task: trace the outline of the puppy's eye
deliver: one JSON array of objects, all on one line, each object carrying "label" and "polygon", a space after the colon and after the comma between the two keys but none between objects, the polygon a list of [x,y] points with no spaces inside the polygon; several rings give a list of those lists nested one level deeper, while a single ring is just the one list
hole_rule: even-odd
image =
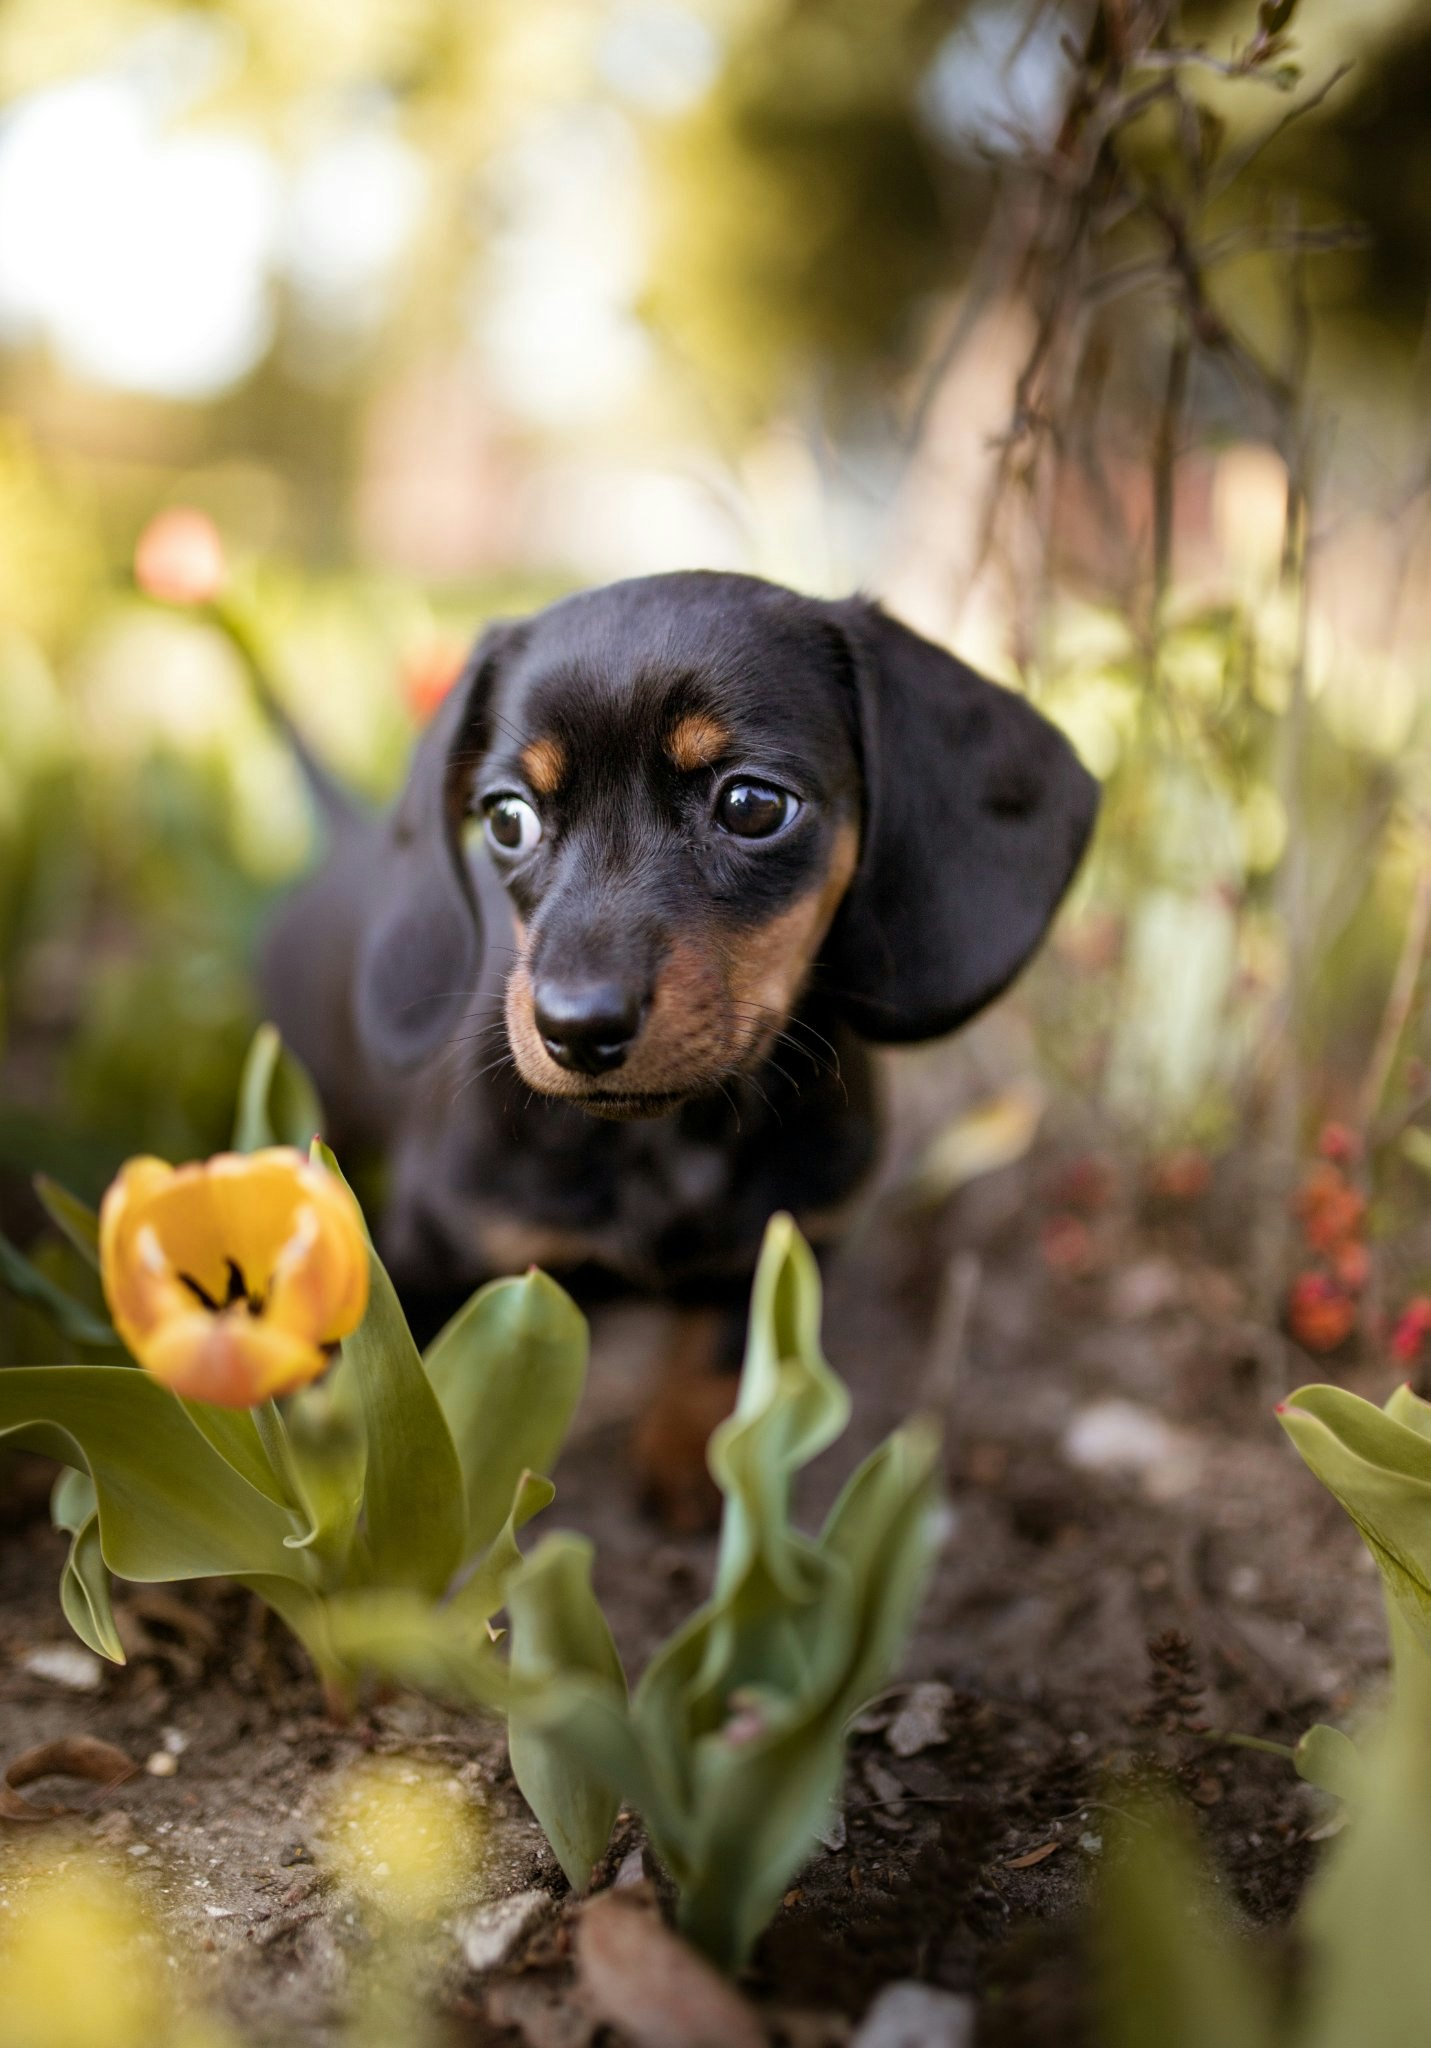
[{"label": "puppy's eye", "polygon": [[720,792],[715,807],[716,823],[727,832],[744,839],[764,839],[772,837],[790,823],[800,808],[799,800],[791,793],[774,785],[747,780],[729,782]]},{"label": "puppy's eye", "polygon": [[509,856],[523,856],[531,852],[542,839],[542,822],[533,806],[524,799],[513,795],[504,795],[488,799],[485,805],[485,827],[489,842],[499,853]]}]

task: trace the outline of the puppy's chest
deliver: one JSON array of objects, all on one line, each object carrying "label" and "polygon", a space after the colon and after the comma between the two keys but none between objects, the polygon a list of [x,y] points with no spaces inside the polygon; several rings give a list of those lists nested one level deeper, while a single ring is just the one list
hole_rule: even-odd
[{"label": "puppy's chest", "polygon": [[520,1106],[496,1094],[476,1113],[432,1127],[398,1162],[389,1236],[401,1264],[443,1268],[443,1276],[461,1283],[534,1265],[559,1272],[593,1264],[644,1290],[661,1291],[690,1280],[749,1272],[768,1215],[785,1208],[808,1222],[849,1198],[872,1161],[875,1134],[862,1089],[816,1090],[782,1103],[743,1086],[736,1100],[693,1103],[666,1120],[625,1124],[599,1122],[561,1104],[538,1101]]}]

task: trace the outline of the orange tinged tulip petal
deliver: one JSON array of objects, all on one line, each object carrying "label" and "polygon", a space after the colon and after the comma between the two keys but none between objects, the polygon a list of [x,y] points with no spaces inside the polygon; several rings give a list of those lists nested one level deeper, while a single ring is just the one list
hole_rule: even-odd
[{"label": "orange tinged tulip petal", "polygon": [[174,508],[160,513],[146,525],[136,548],[134,571],[139,588],[151,598],[176,605],[198,605],[211,602],[221,593],[227,579],[227,568],[219,530],[207,515],[193,508]]},{"label": "orange tinged tulip petal", "polygon": [[333,1344],[358,1326],[367,1304],[368,1248],[358,1205],[339,1179],[290,1148],[273,1148],[248,1155],[227,1154],[176,1169],[153,1157],[130,1160],[104,1197],[100,1214],[101,1277],[117,1331],[140,1365],[177,1394],[226,1406],[248,1407],[308,1383],[326,1369]]}]

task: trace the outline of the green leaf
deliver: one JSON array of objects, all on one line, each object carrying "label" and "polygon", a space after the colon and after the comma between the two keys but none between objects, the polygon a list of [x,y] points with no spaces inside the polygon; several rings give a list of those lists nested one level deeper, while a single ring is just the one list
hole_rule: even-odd
[{"label": "green leaf", "polygon": [[97,1213],[49,1176],[39,1173],[34,1176],[33,1184],[37,1197],[50,1219],[82,1257],[97,1271],[99,1267],[99,1221]]},{"label": "green leaf", "polygon": [[1307,1386],[1292,1394],[1279,1410],[1279,1420],[1309,1467],[1349,1513],[1373,1554],[1389,1592],[1424,1649],[1431,1653],[1431,1436],[1339,1387]]},{"label": "green leaf", "polygon": [[[818,1269],[788,1219],[777,1218],[768,1231],[754,1291],[750,1338],[737,1408],[712,1445],[711,1466],[727,1500],[713,1596],[654,1656],[628,1708],[601,1646],[610,1642],[589,1585],[590,1549],[573,1538],[549,1537],[509,1581],[513,1691],[508,1724],[514,1771],[574,1884],[585,1880],[615,1794],[636,1804],[680,1892],[680,1924],[706,1952],[725,1967],[738,1967],[816,1840],[842,1776],[847,1719],[890,1675],[908,1632],[932,1555],[938,1487],[938,1434],[929,1424],[913,1423],[879,1448],[850,1479],[817,1543],[790,1526],[789,1501],[793,1474],[840,1433],[849,1398],[820,1353]],[[590,1808],[591,1824],[573,1839],[570,1815],[579,1793]]]},{"label": "green leaf", "polygon": [[0,1232],[0,1279],[15,1295],[37,1307],[51,1319],[62,1335],[71,1342],[95,1348],[118,1348],[119,1341],[112,1327],[50,1280]]},{"label": "green leaf", "polygon": [[232,1409],[201,1401],[189,1401],[176,1397],[192,1425],[231,1468],[268,1499],[281,1508],[290,1510],[293,1506],[263,1447],[252,1412],[246,1409]]},{"label": "green leaf", "polygon": [[344,1360],[320,1382],[291,1397],[284,1412],[290,1456],[290,1468],[310,1524],[307,1535],[291,1540],[310,1547],[323,1566],[325,1577],[336,1586],[343,1583],[363,1507],[367,1461],[367,1444],[360,1390],[353,1362]]},{"label": "green leaf", "polygon": [[109,1568],[126,1579],[147,1582],[263,1571],[303,1581],[310,1568],[283,1543],[295,1522],[228,1463],[194,1425],[181,1402],[141,1372],[106,1366],[11,1368],[0,1373],[0,1437],[89,1470],[95,1486],[103,1557]]},{"label": "green leaf", "polygon": [[843,1677],[843,1712],[847,1718],[858,1712],[889,1680],[912,1629],[925,1592],[937,1547],[940,1432],[932,1421],[916,1420],[893,1434],[857,1469],[831,1512],[822,1537],[821,1549],[847,1563],[853,1582],[857,1635],[850,1664]]},{"label": "green leaf", "polygon": [[423,1691],[483,1707],[500,1710],[507,1698],[506,1675],[484,1628],[415,1592],[383,1589],[339,1595],[323,1603],[321,1628],[324,1659],[358,1672],[367,1670]]},{"label": "green leaf", "polygon": [[343,1365],[351,1369],[361,1406],[367,1446],[365,1531],[375,1584],[386,1587],[410,1589],[437,1597],[463,1560],[467,1525],[462,1468],[440,1404],[428,1378],[390,1280],[375,1251],[370,1248],[370,1298],[362,1324],[342,1345]]},{"label": "green leaf", "polygon": [[1112,1836],[1099,1891],[1095,1929],[1102,2022],[1097,2039],[1112,2048],[1275,2048],[1272,1989],[1237,1933],[1208,1879],[1196,1846],[1181,1818],[1165,1807],[1148,1806]]},{"label": "green leaf", "polygon": [[55,1484],[50,1505],[55,1526],[69,1532],[73,1539],[61,1580],[60,1592],[63,1611],[76,1635],[97,1654],[121,1665],[127,1660],[113,1619],[108,1572],[101,1554],[96,1493],[88,1472],[66,1467]]},{"label": "green leaf", "polygon": [[1368,1743],[1356,1789],[1353,1824],[1340,1834],[1304,1900],[1297,1929],[1306,1951],[1299,2048],[1413,2048],[1425,2034],[1424,2015],[1431,2006],[1431,1946],[1425,1941],[1425,1901],[1431,1894],[1431,1755],[1426,1738],[1431,1719],[1431,1664],[1408,1636],[1399,1608],[1389,1603],[1395,1682],[1391,1710],[1380,1733]]},{"label": "green leaf", "polygon": [[279,1032],[271,1023],[263,1023],[256,1032],[245,1061],[239,1085],[232,1149],[246,1153],[284,1144],[306,1151],[324,1121],[318,1094],[305,1068],[284,1045]]},{"label": "green leaf", "polygon": [[[592,1545],[570,1534],[549,1536],[507,1582],[507,1604],[512,1623],[508,1744],[513,1775],[546,1834],[574,1891],[584,1890],[596,1860],[605,1850],[621,1799],[610,1766],[629,1767],[632,1748],[623,1723],[627,1684],[617,1651],[591,1585]],[[599,1739],[580,1740],[580,1725],[593,1719],[604,1729],[616,1756]],[[551,1697],[554,1688],[566,1686],[565,1699]]]},{"label": "green leaf", "polygon": [[563,1290],[544,1274],[534,1271],[523,1277],[496,1281],[478,1291],[438,1335],[423,1357],[426,1371],[443,1411],[462,1468],[466,1503],[465,1559],[494,1541],[523,1472],[545,1473],[554,1465],[584,1387],[588,1348],[586,1321]]},{"label": "green leaf", "polygon": [[821,1290],[817,1262],[788,1215],[776,1215],[768,1224],[754,1283],[746,1354],[735,1411],[712,1436],[708,1462],[725,1499],[714,1598],[730,1593],[758,1565],[787,1596],[799,1599],[804,1589],[803,1544],[789,1542],[788,1510],[793,1475],[842,1434],[851,1408],[848,1392],[825,1361],[820,1340]]},{"label": "green leaf", "polygon": [[1364,1760],[1356,1745],[1344,1732],[1326,1724],[1315,1724],[1304,1732],[1295,1747],[1293,1762],[1299,1778],[1348,1803],[1356,1803],[1364,1788]]},{"label": "green leaf", "polygon": [[554,1499],[556,1490],[549,1480],[525,1471],[518,1481],[506,1522],[469,1578],[460,1586],[449,1605],[469,1623],[485,1623],[505,1605],[507,1581],[523,1559],[517,1540],[517,1531]]}]

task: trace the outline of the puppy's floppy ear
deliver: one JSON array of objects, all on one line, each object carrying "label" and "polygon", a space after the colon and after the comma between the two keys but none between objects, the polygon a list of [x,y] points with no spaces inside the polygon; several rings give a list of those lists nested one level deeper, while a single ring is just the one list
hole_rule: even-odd
[{"label": "puppy's floppy ear", "polygon": [[1044,934],[1087,846],[1097,806],[1097,786],[1063,737],[1022,698],[987,681],[865,600],[831,606],[850,651],[865,779],[865,831],[859,867],[824,948],[821,977],[859,1033],[876,1042],[916,1041],[945,1034],[991,1002],[1019,972]]},{"label": "puppy's floppy ear", "polygon": [[353,1010],[360,1040],[384,1065],[409,1068],[436,1050],[462,1014],[476,984],[481,952],[480,914],[460,842],[463,764],[474,761],[485,747],[486,708],[497,661],[516,629],[502,622],[487,628],[419,743],[405,787],[388,824],[379,888],[357,955]]}]

